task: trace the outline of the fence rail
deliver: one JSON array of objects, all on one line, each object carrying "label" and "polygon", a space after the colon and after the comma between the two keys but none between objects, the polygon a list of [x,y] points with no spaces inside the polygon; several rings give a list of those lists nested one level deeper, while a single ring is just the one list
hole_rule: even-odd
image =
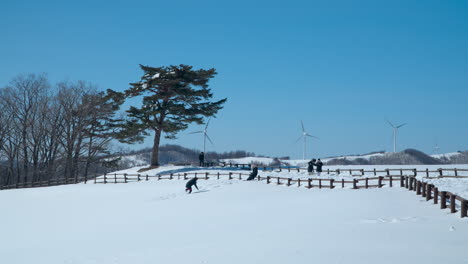
[{"label": "fence rail", "polygon": [[[399,168],[389,169],[391,168],[383,169],[375,169],[375,168],[371,170],[346,168],[347,169],[336,168],[338,169],[327,169],[321,172],[327,174],[333,174],[339,175],[344,173],[348,173],[353,176],[364,176],[367,174],[372,174],[375,176],[381,176],[378,174],[389,175],[396,175],[395,172],[401,176],[405,175],[405,172],[411,172],[414,176],[423,175],[427,178],[438,178],[445,177],[450,178],[454,177],[459,178],[468,178],[468,169],[448,168],[440,168],[433,170],[426,169],[422,170],[415,168]],[[270,171],[283,172],[283,171],[292,172],[299,172],[303,171],[307,172],[307,168],[303,167],[262,166],[261,166],[256,166],[261,170],[266,172]],[[246,168],[251,169],[251,164],[220,163],[221,167],[227,167]],[[434,173],[439,175],[436,177],[431,177],[430,175]],[[453,175],[448,175],[449,172],[453,172]],[[460,173],[465,175],[459,175]]]}]

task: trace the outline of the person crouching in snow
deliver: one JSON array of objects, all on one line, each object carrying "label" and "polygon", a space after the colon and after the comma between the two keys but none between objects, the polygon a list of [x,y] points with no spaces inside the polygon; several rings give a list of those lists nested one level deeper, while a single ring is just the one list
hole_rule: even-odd
[{"label": "person crouching in snow", "polygon": [[194,186],[199,190],[196,184],[198,179],[196,176],[190,180],[186,183],[186,193],[188,190],[189,195],[192,191],[192,186]]},{"label": "person crouching in snow", "polygon": [[254,180],[255,178],[258,174],[258,167],[254,166],[253,169],[252,174],[251,172],[248,178],[247,181]]}]

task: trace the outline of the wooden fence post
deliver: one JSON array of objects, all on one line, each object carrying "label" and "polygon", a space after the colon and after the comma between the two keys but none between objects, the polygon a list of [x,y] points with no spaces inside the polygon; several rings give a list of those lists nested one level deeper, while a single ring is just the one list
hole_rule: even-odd
[{"label": "wooden fence post", "polygon": [[[170,173],[170,175],[169,179],[172,180],[173,178],[173,173]],[[195,172],[195,176],[196,178],[196,174]]]},{"label": "wooden fence post", "polygon": [[379,188],[382,188],[383,186],[382,182],[384,177],[383,176],[379,176],[378,183]]},{"label": "wooden fence post", "polygon": [[416,193],[417,195],[421,195],[421,181],[417,180],[416,185]]},{"label": "wooden fence post", "polygon": [[277,177],[277,185],[278,185],[282,184],[280,182],[280,177]]},{"label": "wooden fence post", "polygon": [[208,177],[209,173],[207,171],[205,174],[205,180],[208,180],[210,178]]},{"label": "wooden fence post", "polygon": [[468,204],[467,206],[468,201],[464,199],[462,199],[461,204],[461,218],[467,217],[468,211],[467,213],[467,208]]},{"label": "wooden fence post", "polygon": [[400,176],[400,187],[404,187],[404,177],[402,176]]},{"label": "wooden fence post", "polygon": [[117,175],[118,174],[114,173],[114,182],[116,185],[117,181]]},{"label": "wooden fence post", "polygon": [[323,188],[322,187],[322,179],[319,179],[319,189]]},{"label": "wooden fence post", "polygon": [[451,213],[455,213],[457,212],[456,209],[455,205],[456,195],[452,194],[450,194],[450,207]]},{"label": "wooden fence post", "polygon": [[404,170],[400,169],[400,176],[403,176],[403,171]]},{"label": "wooden fence post", "polygon": [[441,191],[441,200],[440,205],[441,203],[441,209],[443,209],[447,208],[446,200],[447,196],[447,192],[445,191]]},{"label": "wooden fence post", "polygon": [[368,189],[368,178],[365,178],[365,188]]},{"label": "wooden fence post", "polygon": [[242,178],[242,173],[239,173],[239,180],[243,179]]},{"label": "wooden fence post", "polygon": [[443,171],[440,167],[438,170],[439,174],[439,177],[443,177]]},{"label": "wooden fence post", "polygon": [[422,183],[422,197],[426,197],[426,190],[427,186],[426,188],[427,183],[423,182]]},{"label": "wooden fence post", "polygon": [[287,186],[290,186],[291,184],[291,180],[293,179],[289,178],[288,179]]},{"label": "wooden fence post", "polygon": [[385,169],[387,176],[390,176],[390,172],[388,168],[386,169]]},{"label": "wooden fence post", "polygon": [[184,180],[188,179],[187,178],[187,173],[183,173],[185,174],[182,176],[184,176]]},{"label": "wooden fence post", "polygon": [[310,188],[308,189],[312,188],[312,179],[310,178],[308,178],[308,184],[307,188]]},{"label": "wooden fence post", "polygon": [[412,191],[413,190],[413,186],[414,178],[413,177],[409,177],[409,190]]},{"label": "wooden fence post", "polygon": [[377,175],[376,168],[373,169],[374,175],[375,177]]},{"label": "wooden fence post", "polygon": [[357,179],[353,179],[353,189],[357,189]]},{"label": "wooden fence post", "polygon": [[270,176],[267,176],[267,184],[271,183],[270,182]]},{"label": "wooden fence post", "polygon": [[425,186],[427,186],[426,201],[430,201],[428,200],[432,199],[432,184],[428,184]]},{"label": "wooden fence post", "polygon": [[392,187],[393,187],[393,177],[391,176],[389,176],[389,180],[390,178],[389,182],[389,186]]},{"label": "wooden fence post", "polygon": [[438,202],[438,195],[439,197],[438,189],[436,186],[434,189],[434,204],[437,204]]},{"label": "wooden fence post", "polygon": [[404,176],[405,184],[405,188],[407,188],[408,190],[409,186],[409,177],[408,176]]},{"label": "wooden fence post", "polygon": [[417,175],[417,169],[416,168],[414,169],[413,170],[414,177],[418,176]]},{"label": "wooden fence post", "polygon": [[232,172],[229,172],[229,180],[232,180]]},{"label": "wooden fence post", "polygon": [[124,173],[124,178],[126,184],[127,182],[127,173]]},{"label": "wooden fence post", "polygon": [[426,168],[426,177],[429,177],[429,170],[430,169]]},{"label": "wooden fence post", "polygon": [[342,184],[342,188],[344,188],[344,180],[343,178],[341,182]]},{"label": "wooden fence post", "polygon": [[217,176],[218,181],[220,178],[220,173],[218,171]]},{"label": "wooden fence post", "polygon": [[456,169],[455,167],[454,172],[456,177],[458,177],[457,167]]},{"label": "wooden fence post", "polygon": [[302,186],[300,185],[301,179],[298,179],[298,187]]},{"label": "wooden fence post", "polygon": [[137,181],[140,181],[140,176],[142,175],[138,174],[137,175]]},{"label": "wooden fence post", "polygon": [[146,181],[150,180],[149,179],[148,174],[146,174]]},{"label": "wooden fence post", "polygon": [[340,175],[340,171],[341,170],[337,169],[336,170],[337,175]]},{"label": "wooden fence post", "polygon": [[106,174],[104,174],[104,184],[106,184],[107,183],[106,178]]},{"label": "wooden fence post", "polygon": [[330,179],[330,189],[333,189],[334,187],[334,179]]},{"label": "wooden fence post", "polygon": [[330,174],[330,169],[328,167],[327,171],[327,174]]},{"label": "wooden fence post", "polygon": [[361,169],[361,175],[364,176],[365,172],[364,174],[364,169]]}]

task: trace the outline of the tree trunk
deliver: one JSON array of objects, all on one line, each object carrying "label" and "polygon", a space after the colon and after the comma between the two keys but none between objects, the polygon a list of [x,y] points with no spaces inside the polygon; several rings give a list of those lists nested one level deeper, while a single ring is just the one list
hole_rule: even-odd
[{"label": "tree trunk", "polygon": [[159,147],[160,143],[161,131],[160,130],[156,130],[155,133],[154,142],[152,151],[151,164],[152,167],[158,167],[159,165]]}]

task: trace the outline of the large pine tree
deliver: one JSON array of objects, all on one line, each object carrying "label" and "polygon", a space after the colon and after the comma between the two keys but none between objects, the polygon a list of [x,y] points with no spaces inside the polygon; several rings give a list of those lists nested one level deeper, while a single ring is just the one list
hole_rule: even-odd
[{"label": "large pine tree", "polygon": [[140,66],[144,73],[139,82],[131,83],[131,87],[124,92],[125,98],[142,96],[142,103],[141,107],[132,106],[127,110],[128,116],[127,121],[123,124],[119,139],[123,142],[127,143],[142,142],[145,136],[149,136],[149,131],[154,131],[154,142],[152,150],[151,165],[153,168],[159,166],[159,148],[161,136],[164,131],[165,138],[174,139],[179,131],[185,130],[190,123],[203,124],[206,117],[215,116],[218,111],[223,108],[226,98],[218,101],[211,101],[213,95],[208,87],[208,81],[217,74],[215,69],[203,70],[205,69],[193,70],[191,66],[185,65],[158,67]]}]

